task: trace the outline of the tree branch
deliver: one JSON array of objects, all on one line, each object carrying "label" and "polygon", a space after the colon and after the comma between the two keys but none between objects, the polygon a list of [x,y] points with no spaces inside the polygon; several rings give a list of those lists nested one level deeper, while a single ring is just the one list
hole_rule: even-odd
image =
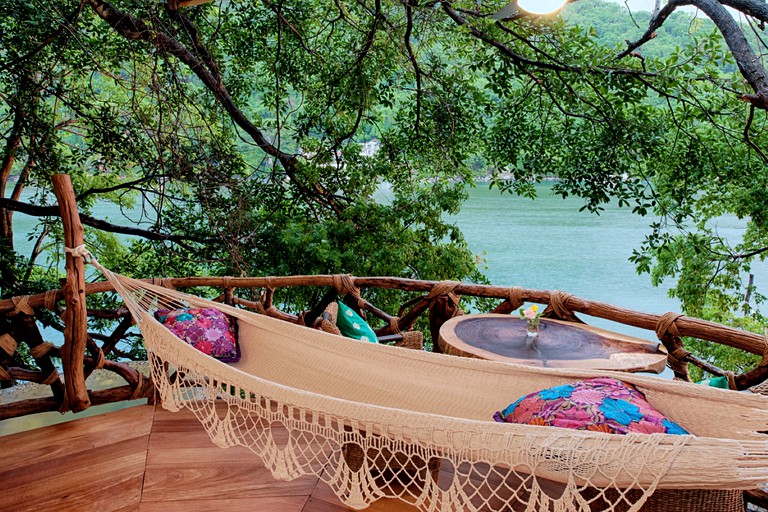
[{"label": "tree branch", "polygon": [[755,92],[755,94],[744,95],[740,98],[762,109],[768,110],[768,75],[759,58],[752,49],[738,24],[722,4],[714,0],[695,0],[691,3],[699,8],[714,22],[722,34],[741,72]]},{"label": "tree branch", "polygon": [[[457,25],[468,28],[471,35],[500,51],[502,55],[506,56],[523,72],[539,83],[539,78],[528,69],[530,67],[562,72],[587,73],[595,75],[602,74],[622,75],[635,77],[644,76],[655,77],[657,73],[650,73],[643,70],[627,68],[617,68],[601,66],[591,67],[572,66],[560,63],[537,60],[526,57],[516,52],[507,45],[475,27],[471,26],[468,21],[446,2],[441,2],[441,7]],[[547,57],[552,58],[534,46],[534,51]],[[517,39],[521,40],[520,36],[514,35]],[[510,33],[509,28],[504,31]],[[528,41],[523,42],[530,46]]]},{"label": "tree branch", "polygon": [[303,36],[282,14],[280,8],[268,0],[262,0],[263,3],[277,16],[281,23],[289,28],[295,35],[299,43],[306,52],[317,58],[321,58],[316,51],[309,47]]},{"label": "tree branch", "polygon": [[1,66],[0,67],[0,73],[20,63],[27,61],[54,41],[64,32],[68,25],[73,25],[79,16],[85,3],[85,0],[81,0],[74,12],[69,18],[65,18],[65,22],[56,30],[52,33],[41,43],[37,47],[25,54]]},{"label": "tree branch", "polygon": [[768,252],[768,247],[763,247],[746,253],[742,253],[736,254],[730,256],[732,260],[743,259],[747,259],[752,257],[763,253]]},{"label": "tree branch", "polygon": [[[373,46],[379,26],[384,18],[381,9],[381,0],[375,0],[373,18],[370,29],[366,33],[364,44],[357,56],[354,66],[354,76],[356,76],[359,84],[363,82],[363,73],[360,72],[363,63]],[[358,105],[356,119],[354,124],[351,129],[334,140],[332,148],[334,150],[338,148],[343,141],[352,137],[357,131],[362,120],[365,106],[365,98],[362,96]]]},{"label": "tree branch", "polygon": [[77,195],[76,199],[79,201],[91,195],[96,194],[100,194],[112,192],[119,190],[126,189],[130,189],[134,186],[148,181],[153,178],[148,176],[147,177],[143,177],[130,182],[123,182],[119,184],[110,187],[102,188],[92,188],[85,191]]},{"label": "tree branch", "polygon": [[652,19],[646,32],[636,41],[628,44],[628,48],[617,55],[617,59],[623,58],[655,36],[655,32],[666,20],[677,7],[684,5],[691,5],[700,9],[705,15],[711,19],[721,33],[743,76],[753,90],[755,94],[744,94],[739,98],[761,109],[768,110],[768,74],[750,45],[739,25],[730,13],[723,6],[727,5],[761,20],[768,20],[768,6],[747,0],[726,0],[721,3],[715,0],[670,0]]},{"label": "tree branch", "polygon": [[422,85],[422,72],[411,44],[411,38],[413,27],[413,14],[410,0],[402,0],[405,7],[407,24],[403,38],[408,54],[410,60],[414,70],[416,83],[416,115],[414,124],[416,137],[418,137],[420,125],[421,111]]},{"label": "tree branch", "polygon": [[[208,66],[177,40],[161,30],[148,27],[144,21],[101,0],[88,0],[97,15],[121,35],[130,40],[138,40],[148,42],[163,54],[174,56],[187,66],[202,82],[228,114],[234,123],[247,133],[260,149],[280,162],[288,178],[305,196],[318,198],[330,206],[339,214],[341,208],[329,192],[316,182],[309,188],[296,177],[297,163],[296,155],[286,153],[270,143],[260,129],[250,121],[237,106],[225,86],[216,66]],[[188,18],[180,13],[175,14],[192,36],[192,40],[196,50],[206,60],[211,60],[209,52],[195,36],[197,30]]]},{"label": "tree branch", "polygon": [[768,5],[764,2],[749,0],[720,0],[721,4],[732,8],[756,19],[762,21],[768,21]]},{"label": "tree branch", "polygon": [[18,105],[14,110],[14,119],[10,134],[6,142],[2,163],[0,165],[0,197],[4,197],[7,183],[10,177],[11,171],[15,160],[16,152],[21,144],[22,126],[25,114],[25,110],[22,105]]},{"label": "tree branch", "polygon": [[652,39],[656,37],[656,30],[661,27],[666,20],[679,6],[687,4],[691,2],[684,0],[670,0],[666,5],[655,14],[649,22],[649,26],[645,33],[637,40],[633,42],[627,41],[628,47],[616,56],[616,60],[622,59],[644,44]]},{"label": "tree branch", "polygon": [[515,52],[505,44],[493,38],[489,35],[470,25],[465,18],[460,15],[448,2],[441,2],[441,6],[444,12],[459,26],[467,27],[471,35],[498,49],[504,55],[510,58],[514,64],[521,68],[525,65],[533,66],[545,69],[561,71],[568,71],[577,72],[581,70],[575,67],[558,65],[533,60],[525,57]]},{"label": "tree branch", "polygon": [[[175,56],[197,74],[227,112],[232,120],[252,137],[258,146],[268,154],[274,157],[280,162],[288,177],[305,197],[314,198],[327,204],[338,215],[343,209],[332,193],[325,188],[322,184],[316,181],[309,186],[301,182],[296,176],[297,164],[296,156],[284,152],[268,141],[259,128],[254,125],[237,106],[225,86],[216,61],[200,39],[198,29],[189,18],[180,12],[171,13],[179,20],[186,31],[190,34],[193,47],[202,57],[208,69],[190,52],[183,45],[173,38],[158,31],[158,39],[162,39],[160,47],[155,41],[147,39],[162,51],[167,44],[169,49],[168,53]],[[140,20],[133,18],[139,23],[144,23]]]},{"label": "tree branch", "polygon": [[[101,230],[110,232],[141,237],[149,240],[173,242],[189,250],[193,251],[196,250],[185,242],[212,243],[217,242],[217,239],[208,239],[189,236],[184,236],[159,233],[138,228],[117,225],[80,213],[80,219],[83,224]],[[53,217],[59,215],[59,211],[57,206],[51,206],[45,207],[4,198],[0,198],[0,208],[8,209],[37,217]]]},{"label": "tree branch", "polygon": [[768,164],[768,158],[764,152],[753,142],[750,136],[750,131],[754,118],[755,105],[750,105],[749,113],[746,125],[745,124],[743,135],[745,141],[759,156],[762,160],[764,164]]}]

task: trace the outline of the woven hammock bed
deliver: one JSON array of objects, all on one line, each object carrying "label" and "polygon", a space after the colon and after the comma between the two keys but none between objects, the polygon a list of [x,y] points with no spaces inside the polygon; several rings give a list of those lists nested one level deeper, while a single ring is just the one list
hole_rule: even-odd
[{"label": "woven hammock bed", "polygon": [[[704,489],[714,493],[737,489],[756,489],[768,480],[768,397],[631,374],[538,368],[444,355],[351,340],[111,273],[99,265],[135,318],[143,334],[152,367],[152,375],[165,409],[190,409],[219,447],[246,446],[261,458],[276,479],[287,480],[313,474],[326,481],[344,504],[358,510],[383,497],[398,498],[425,511],[639,511],[656,490],[674,489],[681,493]],[[694,435],[638,434],[619,435],[588,431],[493,422],[492,414],[516,398],[541,389],[595,376],[612,376],[636,386],[652,405]],[[155,309],[181,307],[216,308],[237,319],[241,356],[239,362],[229,365],[208,357],[180,340],[153,317]],[[352,452],[364,455],[358,458],[348,456]]]}]

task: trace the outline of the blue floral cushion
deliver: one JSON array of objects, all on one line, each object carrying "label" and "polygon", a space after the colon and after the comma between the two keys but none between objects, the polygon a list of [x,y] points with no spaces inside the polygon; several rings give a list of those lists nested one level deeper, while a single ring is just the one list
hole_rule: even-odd
[{"label": "blue floral cushion", "polygon": [[632,385],[615,379],[600,377],[545,389],[522,397],[494,415],[495,421],[521,424],[542,425],[619,434],[636,433],[658,433],[686,435],[687,431],[667,418],[648,403],[643,394]]}]

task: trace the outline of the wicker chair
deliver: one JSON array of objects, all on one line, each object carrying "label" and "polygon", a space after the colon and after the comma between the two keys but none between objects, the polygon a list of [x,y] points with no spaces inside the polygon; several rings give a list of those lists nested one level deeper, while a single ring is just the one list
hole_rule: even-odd
[{"label": "wicker chair", "polygon": [[[688,489],[684,490],[666,489],[658,489],[650,496],[641,508],[639,512],[744,512],[745,508],[742,490],[704,490]],[[629,502],[634,503],[642,496],[642,492],[635,490],[630,490],[626,495]],[[594,511],[604,510],[607,504],[601,500],[597,500],[591,507]],[[591,499],[600,492],[596,490],[587,490],[582,493],[586,498]],[[616,512],[624,512],[629,509],[629,504],[619,504],[616,508]],[[616,492],[609,489],[608,496],[615,499]]]},{"label": "wicker chair", "polygon": [[[377,337],[378,343],[391,343],[395,346],[419,350],[423,350],[423,333],[416,331],[409,331],[396,334]],[[338,312],[338,303],[332,302],[314,323],[314,327],[332,334],[341,335],[340,331],[336,324]]]}]

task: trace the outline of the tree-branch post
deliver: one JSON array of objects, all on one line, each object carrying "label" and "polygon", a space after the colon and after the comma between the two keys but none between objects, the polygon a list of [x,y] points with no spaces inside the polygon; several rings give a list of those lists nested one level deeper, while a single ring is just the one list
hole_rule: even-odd
[{"label": "tree-branch post", "polygon": [[[68,408],[74,412],[79,412],[88,408],[90,403],[85,382],[84,367],[84,359],[87,340],[87,313],[85,295],[85,272],[83,259],[68,252],[66,256],[66,268],[67,278],[64,292],[66,304],[64,315],[65,328],[64,333],[64,344],[61,351],[65,379],[66,399]],[[64,232],[64,246],[73,249],[84,243],[84,232],[77,210],[75,195],[69,175],[59,174],[52,176],[53,189],[58,201]]]},{"label": "tree-branch post", "polygon": [[461,313],[456,302],[448,294],[439,296],[431,301],[429,307],[429,312],[430,330],[432,338],[432,351],[438,353],[444,353],[443,347],[439,345],[440,335],[440,329],[446,321]]}]

